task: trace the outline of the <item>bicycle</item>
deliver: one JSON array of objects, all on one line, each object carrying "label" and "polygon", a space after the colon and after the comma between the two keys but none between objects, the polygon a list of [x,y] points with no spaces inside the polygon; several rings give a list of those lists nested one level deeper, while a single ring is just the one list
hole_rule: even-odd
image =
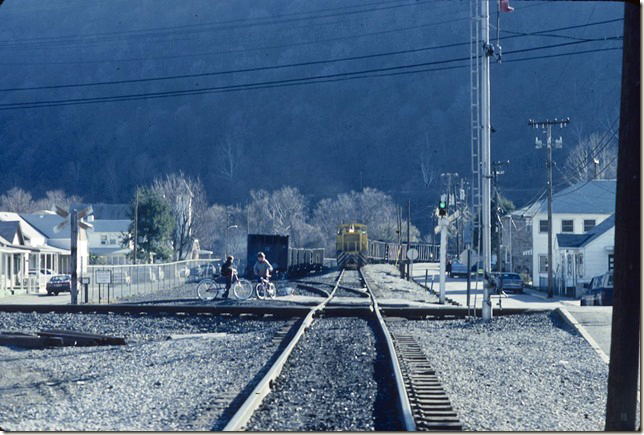
[{"label": "bicycle", "polygon": [[[200,281],[197,287],[197,294],[199,298],[205,301],[209,301],[222,296],[225,292],[226,285],[221,276],[219,279],[206,278]],[[253,292],[254,288],[251,282],[245,279],[241,279],[234,275],[231,289],[235,295],[236,298],[241,300],[249,298]]]},{"label": "bicycle", "polygon": [[266,278],[261,278],[261,282],[257,283],[255,286],[255,291],[257,298],[263,300],[268,298],[275,299],[277,292],[275,285]]}]

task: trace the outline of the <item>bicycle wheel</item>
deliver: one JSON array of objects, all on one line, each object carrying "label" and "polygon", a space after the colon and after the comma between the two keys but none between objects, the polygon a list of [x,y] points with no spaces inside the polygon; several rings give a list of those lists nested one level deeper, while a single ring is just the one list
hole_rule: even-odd
[{"label": "bicycle wheel", "polygon": [[277,292],[275,285],[271,282],[268,284],[268,288],[266,290],[267,296],[271,298],[269,299],[275,299]]},{"label": "bicycle wheel", "polygon": [[204,279],[198,284],[197,289],[197,294],[199,298],[205,301],[210,301],[218,297],[222,294],[225,287],[223,284],[216,283],[213,279]]},{"label": "bicycle wheel", "polygon": [[265,288],[261,283],[257,283],[255,287],[255,291],[258,299],[265,299],[266,295],[265,294]]},{"label": "bicycle wheel", "polygon": [[248,299],[253,293],[253,288],[252,283],[244,279],[240,279],[233,284],[233,291],[237,299],[242,300]]}]

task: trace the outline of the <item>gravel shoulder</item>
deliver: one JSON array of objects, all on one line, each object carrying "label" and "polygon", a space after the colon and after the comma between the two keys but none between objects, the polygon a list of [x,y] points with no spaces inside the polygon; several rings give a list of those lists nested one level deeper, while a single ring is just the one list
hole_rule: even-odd
[{"label": "gravel shoulder", "polygon": [[434,367],[463,423],[465,430],[490,431],[600,431],[604,429],[608,369],[588,344],[554,312],[499,317],[488,323],[461,320],[443,321],[388,322],[392,332],[407,332],[415,337]]},{"label": "gravel shoulder", "polygon": [[[57,328],[125,336],[128,344],[124,346],[22,350],[0,346],[0,428],[11,431],[140,431],[209,430],[216,426],[225,408],[220,401],[229,401],[240,392],[271,356],[274,350],[271,339],[284,322],[212,317],[168,317],[101,315],[79,315],[0,313],[0,322],[4,329],[25,332],[48,328]],[[176,334],[207,334],[167,340],[167,336]]]},{"label": "gravel shoulder", "polygon": [[413,282],[408,281],[401,279],[399,271],[392,264],[370,264],[363,268],[363,271],[374,292],[378,298],[393,299],[401,299],[413,302],[438,303],[439,299],[434,295]]}]

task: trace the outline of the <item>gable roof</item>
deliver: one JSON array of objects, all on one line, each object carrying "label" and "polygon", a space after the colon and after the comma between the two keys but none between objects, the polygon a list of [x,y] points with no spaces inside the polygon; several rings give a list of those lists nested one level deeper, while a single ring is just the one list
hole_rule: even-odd
[{"label": "gable roof", "polygon": [[5,240],[12,244],[13,244],[17,235],[18,238],[18,242],[20,245],[24,245],[24,238],[21,230],[19,221],[0,221],[0,237]]},{"label": "gable roof", "polygon": [[562,248],[573,248],[584,247],[588,245],[615,226],[615,214],[613,214],[596,226],[584,234],[557,234],[557,244]]},{"label": "gable roof", "polygon": [[34,214],[21,214],[20,216],[30,225],[36,229],[48,239],[71,239],[71,228],[68,226],[58,233],[54,233],[54,227],[64,220],[64,219],[56,214],[48,213],[38,213]]},{"label": "gable roof", "polygon": [[[592,180],[590,181],[580,182],[561,191],[553,194],[552,209],[553,213],[588,214],[607,214],[614,213],[615,209],[616,189],[616,180]],[[547,213],[547,198],[543,198],[533,203],[514,211],[511,215],[524,217],[525,215],[532,216],[538,213]]]}]

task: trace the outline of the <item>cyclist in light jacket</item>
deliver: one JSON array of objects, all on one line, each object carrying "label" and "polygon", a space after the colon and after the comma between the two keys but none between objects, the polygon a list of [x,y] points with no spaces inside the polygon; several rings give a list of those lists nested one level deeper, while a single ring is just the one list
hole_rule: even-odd
[{"label": "cyclist in light jacket", "polygon": [[267,280],[270,276],[269,272],[273,271],[273,268],[266,258],[263,252],[259,252],[257,255],[257,261],[254,266],[253,270],[257,278],[258,282],[262,283],[262,278]]}]

